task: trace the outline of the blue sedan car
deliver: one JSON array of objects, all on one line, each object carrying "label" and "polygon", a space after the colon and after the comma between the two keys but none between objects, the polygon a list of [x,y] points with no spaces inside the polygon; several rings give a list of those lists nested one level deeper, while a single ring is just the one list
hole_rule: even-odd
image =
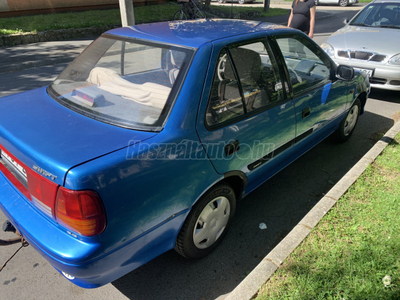
[{"label": "blue sedan car", "polygon": [[222,240],[232,222],[237,202],[318,143],[332,134],[339,141],[346,141],[351,135],[368,99],[369,85],[367,77],[347,66],[337,66],[321,48],[301,32],[281,26],[253,21],[213,19],[154,23],[116,29],[107,32],[97,39],[59,75],[50,86],[0,99],[0,207],[20,235],[70,281],[82,287],[91,288],[109,283],[174,247],[185,258],[200,258],[214,250]]}]

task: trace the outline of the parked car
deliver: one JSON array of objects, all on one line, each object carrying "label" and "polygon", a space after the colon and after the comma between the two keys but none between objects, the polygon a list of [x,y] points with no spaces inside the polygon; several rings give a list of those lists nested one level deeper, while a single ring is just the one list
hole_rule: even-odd
[{"label": "parked car", "polygon": [[214,250],[223,239],[231,224],[237,202],[279,171],[331,134],[341,142],[350,137],[365,106],[369,92],[368,77],[348,66],[337,66],[321,48],[300,31],[273,24],[244,20],[211,19],[153,23],[111,30],[99,37],[58,76],[50,86],[2,98],[0,114],[0,207],[23,238],[71,282],[86,288],[98,287],[114,280],[173,248],[186,258],[201,258]]},{"label": "parked car", "polygon": [[371,87],[382,89],[400,91],[400,0],[376,0],[367,5],[342,28],[331,35],[321,46],[337,64],[345,64],[353,66],[356,69],[366,73],[370,78]]},{"label": "parked car", "polygon": [[[239,4],[252,3],[255,1],[253,0],[237,0],[237,1]],[[218,2],[218,3],[222,4],[228,2],[236,2],[236,0],[217,0]]]},{"label": "parked car", "polygon": [[326,4],[333,4],[338,5],[344,7],[349,6],[353,4],[355,4],[359,2],[358,0],[313,0],[315,1],[315,5]]}]

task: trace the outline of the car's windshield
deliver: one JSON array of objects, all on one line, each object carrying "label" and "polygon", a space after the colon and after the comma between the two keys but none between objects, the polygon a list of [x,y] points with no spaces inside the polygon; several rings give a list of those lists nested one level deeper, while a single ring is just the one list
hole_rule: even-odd
[{"label": "car's windshield", "polygon": [[400,28],[400,4],[390,3],[375,3],[369,5],[358,14],[350,23],[350,25],[357,26],[377,27],[396,28]]},{"label": "car's windshield", "polygon": [[90,45],[80,56],[71,63],[49,87],[49,94],[62,104],[83,114],[101,121],[124,127],[142,130],[158,131],[165,121],[171,107],[177,88],[174,88],[184,75],[193,54],[193,50],[166,45],[119,39],[109,36],[103,36]]}]

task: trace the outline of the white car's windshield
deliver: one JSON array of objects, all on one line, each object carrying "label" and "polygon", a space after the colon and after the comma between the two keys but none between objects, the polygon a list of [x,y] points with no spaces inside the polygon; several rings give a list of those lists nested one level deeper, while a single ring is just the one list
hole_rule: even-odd
[{"label": "white car's windshield", "polygon": [[375,27],[400,28],[400,4],[390,3],[375,3],[369,5],[358,14],[350,23],[350,25],[358,26]]},{"label": "white car's windshield", "polygon": [[163,124],[172,104],[174,96],[176,83],[180,81],[185,73],[193,54],[192,50],[172,46],[117,39],[109,37],[102,37],[97,40],[69,65],[49,87],[49,93],[59,102],[77,111],[95,119],[120,126],[142,130],[158,130]]}]

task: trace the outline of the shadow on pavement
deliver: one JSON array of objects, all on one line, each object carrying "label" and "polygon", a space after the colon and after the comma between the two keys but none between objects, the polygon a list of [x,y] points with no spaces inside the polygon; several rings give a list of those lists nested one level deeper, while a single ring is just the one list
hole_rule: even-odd
[{"label": "shadow on pavement", "polygon": [[0,73],[0,97],[2,97],[20,92],[26,91],[43,86],[50,84],[56,77],[67,65],[66,63],[62,64],[59,64],[55,66],[47,66],[23,70],[10,73]]},{"label": "shadow on pavement", "polygon": [[377,89],[372,89],[370,94],[370,98],[375,98],[373,99],[381,100],[387,102],[396,103],[400,103],[400,92],[398,91],[393,91]]}]

